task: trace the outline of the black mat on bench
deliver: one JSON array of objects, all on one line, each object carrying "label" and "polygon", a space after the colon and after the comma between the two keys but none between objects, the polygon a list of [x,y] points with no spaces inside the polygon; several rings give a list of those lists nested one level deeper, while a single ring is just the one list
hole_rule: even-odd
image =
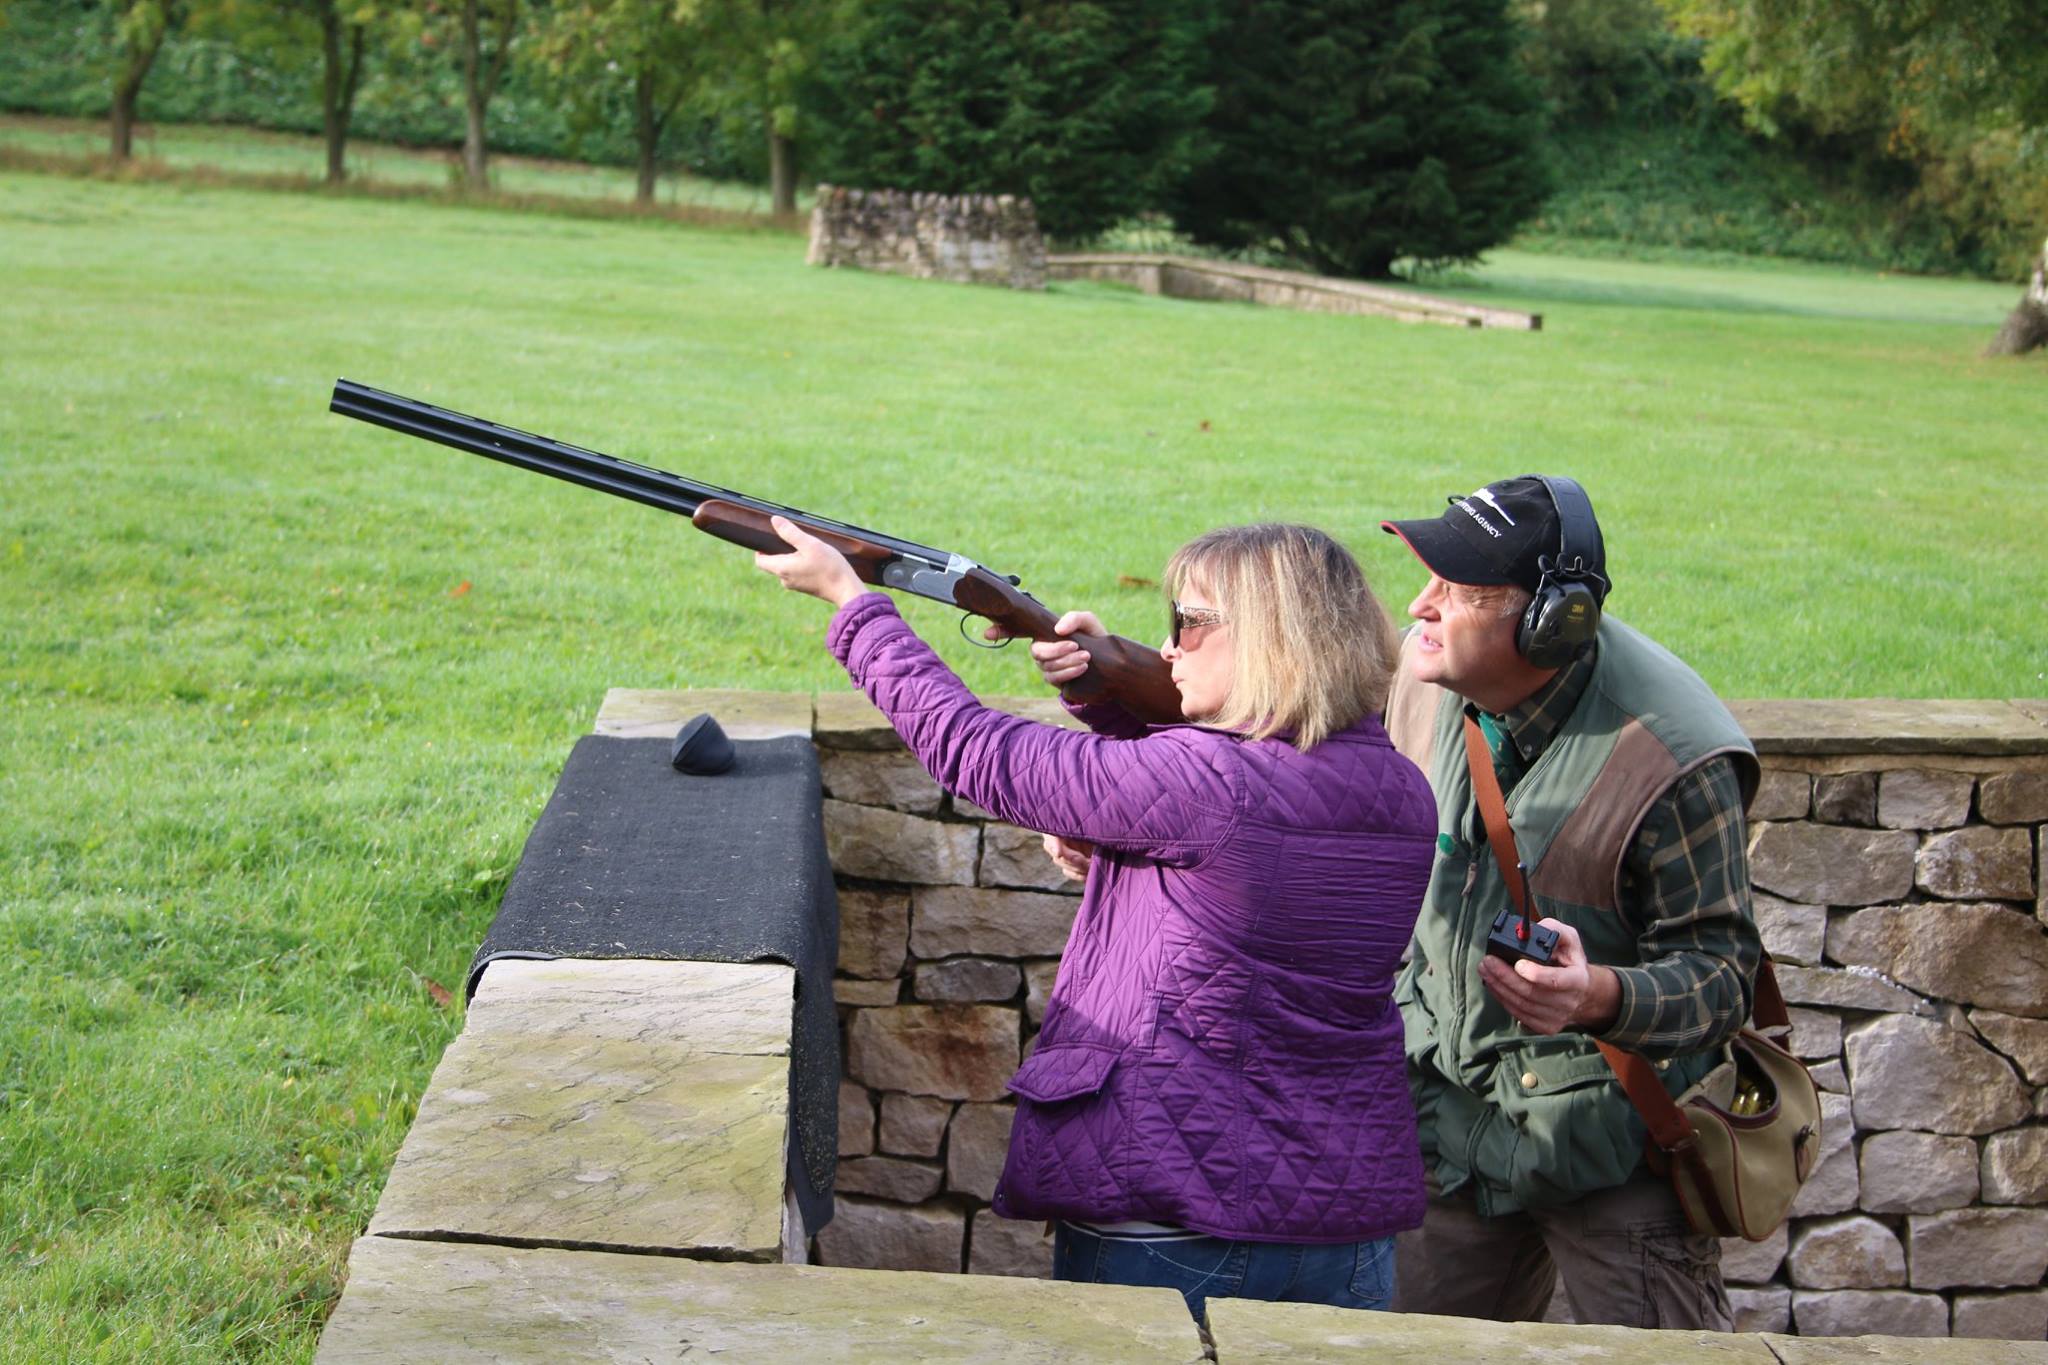
[{"label": "black mat on bench", "polygon": [[497,916],[471,965],[466,988],[472,995],[487,964],[498,958],[639,958],[735,962],[780,961],[797,969],[790,1104],[798,1141],[791,1157],[791,1180],[809,1231],[830,1221],[837,1138],[838,1030],[831,983],[837,952],[836,896],[823,835],[819,768],[814,749],[804,736],[735,742],[736,765],[718,776],[686,776],[671,768],[669,740],[586,736],[575,745],[548,805],[531,833]]}]

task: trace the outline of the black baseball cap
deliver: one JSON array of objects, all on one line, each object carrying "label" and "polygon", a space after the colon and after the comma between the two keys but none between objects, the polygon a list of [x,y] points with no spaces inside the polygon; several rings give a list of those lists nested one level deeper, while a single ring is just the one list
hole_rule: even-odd
[{"label": "black baseball cap", "polygon": [[[1381,522],[1381,530],[1399,536],[1433,573],[1447,582],[1476,586],[1511,585],[1535,592],[1543,578],[1539,560],[1556,558],[1559,550],[1559,514],[1550,489],[1540,476],[1528,475],[1494,482],[1466,496],[1450,496],[1448,510],[1438,518]],[[1592,545],[1573,545],[1574,552],[1585,556],[1596,574],[1604,572],[1604,557],[1596,522],[1592,531]]]}]

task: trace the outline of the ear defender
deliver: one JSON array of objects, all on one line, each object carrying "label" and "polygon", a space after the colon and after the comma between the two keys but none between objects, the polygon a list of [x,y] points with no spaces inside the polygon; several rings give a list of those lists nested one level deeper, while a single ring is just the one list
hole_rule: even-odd
[{"label": "ear defender", "polygon": [[1538,559],[1541,576],[1532,598],[1517,626],[1516,648],[1530,664],[1540,668],[1560,668],[1597,633],[1603,600],[1609,585],[1604,573],[1604,542],[1587,496],[1575,480],[1539,475],[1559,515],[1559,542],[1557,554]]}]

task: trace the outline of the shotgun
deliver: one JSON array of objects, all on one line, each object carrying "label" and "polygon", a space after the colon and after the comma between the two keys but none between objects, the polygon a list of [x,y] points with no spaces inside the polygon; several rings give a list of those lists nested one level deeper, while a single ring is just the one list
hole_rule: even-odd
[{"label": "shotgun", "polygon": [[1089,654],[1089,669],[1062,690],[1073,701],[1113,701],[1143,721],[1174,724],[1182,720],[1178,692],[1157,650],[1122,637],[1058,636],[1053,628],[1058,616],[1020,588],[1017,576],[997,574],[963,556],[788,507],[341,379],[336,382],[329,407],[334,412],[688,517],[699,530],[749,549],[781,554],[791,550],[770,527],[770,515],[783,515],[841,551],[864,582],[945,603],[995,624],[1010,636],[1035,640],[1072,639]]}]

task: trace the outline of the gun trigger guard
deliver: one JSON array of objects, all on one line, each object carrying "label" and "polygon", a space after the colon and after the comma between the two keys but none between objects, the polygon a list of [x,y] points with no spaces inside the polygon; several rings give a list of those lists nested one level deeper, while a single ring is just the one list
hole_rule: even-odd
[{"label": "gun trigger guard", "polygon": [[971,619],[988,619],[977,617],[969,613],[963,613],[958,622],[958,628],[963,639],[978,648],[993,651],[998,651],[1009,647],[1016,637],[1008,635],[995,643],[988,643],[968,633],[967,624]]}]

